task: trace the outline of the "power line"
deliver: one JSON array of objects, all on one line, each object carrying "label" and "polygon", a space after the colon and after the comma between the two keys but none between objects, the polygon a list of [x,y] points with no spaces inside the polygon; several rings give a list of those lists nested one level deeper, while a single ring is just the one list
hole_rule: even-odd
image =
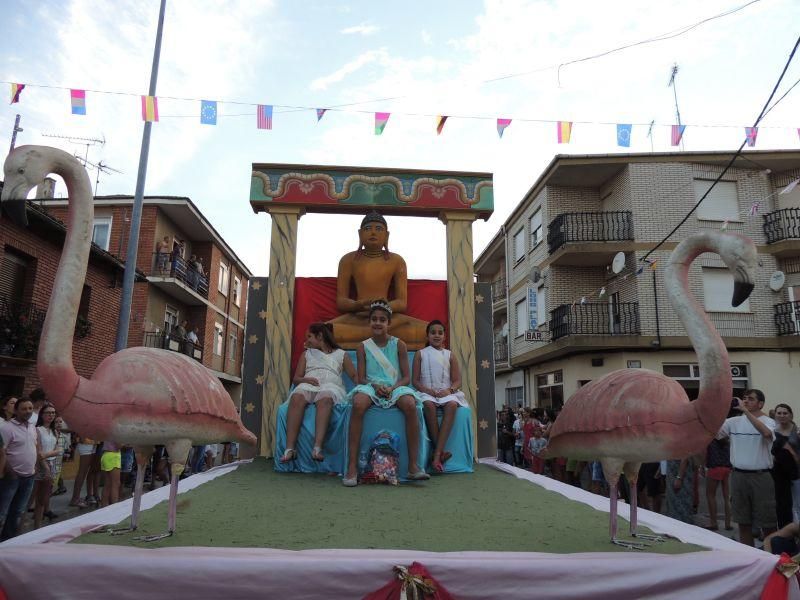
[{"label": "power line", "polygon": [[[645,261],[648,257],[668,240],[690,217],[732,166],[747,142],[746,138],[722,171],[713,182],[708,189],[684,217],[657,245],[646,253],[639,261]],[[763,119],[767,112],[773,108],[785,97],[789,90],[774,104],[770,108],[770,104],[778,89],[782,80],[792,61],[800,43],[800,38],[799,36],[780,75],[760,113],[754,122],[752,127],[757,127],[759,122]],[[789,89],[791,90],[797,82]]]}]

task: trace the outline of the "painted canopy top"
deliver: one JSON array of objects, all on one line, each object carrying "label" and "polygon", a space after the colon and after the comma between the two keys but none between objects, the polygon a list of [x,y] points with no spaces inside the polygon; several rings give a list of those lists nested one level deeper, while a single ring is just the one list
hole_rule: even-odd
[{"label": "painted canopy top", "polygon": [[362,213],[373,207],[388,215],[421,216],[437,216],[444,211],[462,211],[474,214],[476,218],[488,219],[493,211],[493,182],[491,174],[441,171],[419,171],[391,169],[274,164],[253,164],[250,199],[254,212],[268,211],[278,205],[302,206],[306,212]]}]

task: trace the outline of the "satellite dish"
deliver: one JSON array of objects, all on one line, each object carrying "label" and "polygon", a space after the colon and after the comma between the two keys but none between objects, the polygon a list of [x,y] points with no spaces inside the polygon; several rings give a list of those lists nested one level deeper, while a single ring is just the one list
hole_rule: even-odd
[{"label": "satellite dish", "polygon": [[502,327],[501,332],[502,337],[508,337],[508,332],[509,328],[508,327],[508,323],[504,323]]},{"label": "satellite dish", "polygon": [[612,262],[611,268],[614,274],[618,274],[624,269],[626,260],[625,253],[623,252],[618,252],[615,256]]},{"label": "satellite dish", "polygon": [[528,277],[533,283],[537,283],[541,278],[541,269],[537,266],[533,266],[530,270]]},{"label": "satellite dish", "polygon": [[785,282],[785,275],[781,270],[777,270],[770,276],[769,286],[771,290],[776,292],[780,290],[784,286]]}]

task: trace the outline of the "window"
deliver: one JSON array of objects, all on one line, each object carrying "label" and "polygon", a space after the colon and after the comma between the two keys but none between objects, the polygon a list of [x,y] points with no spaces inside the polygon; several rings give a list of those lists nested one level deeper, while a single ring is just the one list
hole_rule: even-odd
[{"label": "window", "polygon": [[167,304],[165,309],[164,324],[164,333],[170,333],[178,324],[179,313],[177,309]]},{"label": "window", "polygon": [[[732,182],[720,181],[713,189],[697,209],[697,218],[703,220],[719,221],[732,220],[740,221],[736,183]],[[713,181],[708,180],[694,179],[694,185],[696,200],[700,199],[712,185]]]},{"label": "window", "polygon": [[112,217],[95,217],[93,227],[92,242],[107,251],[109,248],[111,229]]},{"label": "window", "polygon": [[530,220],[531,242],[531,249],[535,248],[542,240],[542,216],[541,209],[538,209],[532,216]]},{"label": "window", "polygon": [[215,329],[214,346],[214,354],[219,356],[223,356],[223,342],[224,338],[223,327],[220,323],[215,322],[214,329]]},{"label": "window", "polygon": [[237,345],[238,337],[236,329],[233,329],[229,336],[229,359],[231,362],[235,362],[237,349]]},{"label": "window", "polygon": [[[700,372],[699,365],[695,363],[687,364],[663,364],[662,368],[664,375],[676,380],[684,389],[691,400],[696,399],[699,393],[700,381]],[[741,397],[744,391],[750,387],[748,375],[749,373],[749,364],[731,364],[731,377],[733,385],[733,396]]]},{"label": "window", "polygon": [[547,319],[546,302],[546,290],[544,286],[540,286],[536,291],[537,297],[537,321],[540,326],[546,323]]},{"label": "window", "polygon": [[523,259],[525,254],[524,228],[521,228],[514,234],[513,239],[513,260],[515,263]]},{"label": "window", "polygon": [[88,320],[90,303],[91,301],[91,287],[85,284],[84,283],[81,295],[78,311],[78,316]]},{"label": "window", "polygon": [[236,306],[240,306],[241,288],[241,281],[238,277],[234,277],[233,296],[233,302]]},{"label": "window", "polygon": [[527,330],[528,324],[528,308],[526,299],[523,299],[515,304],[516,326],[516,336],[523,336]]},{"label": "window", "polygon": [[229,267],[221,261],[218,276],[218,291],[227,297],[228,292],[229,282]]},{"label": "window", "polygon": [[506,388],[506,404],[516,410],[517,406],[524,404],[524,390],[522,386],[518,387]]},{"label": "window", "polygon": [[705,307],[706,311],[713,312],[738,312],[745,313],[750,312],[749,299],[744,301],[739,307],[732,307],[731,301],[733,294],[733,277],[727,268],[720,268],[702,267],[702,273]]},{"label": "window", "polygon": [[15,253],[7,246],[0,266],[0,297],[16,302],[20,302],[24,299],[27,279],[26,274],[29,270],[31,261]]},{"label": "window", "polygon": [[618,292],[609,295],[609,312],[610,334],[619,334],[621,330],[620,298]]},{"label": "window", "polygon": [[563,387],[563,372],[560,370],[536,376],[537,387],[538,407],[545,408],[550,408],[554,410],[560,410],[564,404]]}]

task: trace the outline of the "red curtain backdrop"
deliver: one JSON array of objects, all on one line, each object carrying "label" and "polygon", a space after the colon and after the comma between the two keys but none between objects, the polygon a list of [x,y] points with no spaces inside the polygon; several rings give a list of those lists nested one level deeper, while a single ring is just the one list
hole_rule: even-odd
[{"label": "red curtain backdrop", "polygon": [[[295,288],[292,342],[292,375],[302,350],[308,325],[316,321],[327,321],[334,318],[339,314],[336,308],[336,277],[319,277],[311,278],[297,277],[295,281]],[[408,280],[408,315],[427,322],[437,319],[448,325],[447,295],[447,282],[439,280]]]}]

